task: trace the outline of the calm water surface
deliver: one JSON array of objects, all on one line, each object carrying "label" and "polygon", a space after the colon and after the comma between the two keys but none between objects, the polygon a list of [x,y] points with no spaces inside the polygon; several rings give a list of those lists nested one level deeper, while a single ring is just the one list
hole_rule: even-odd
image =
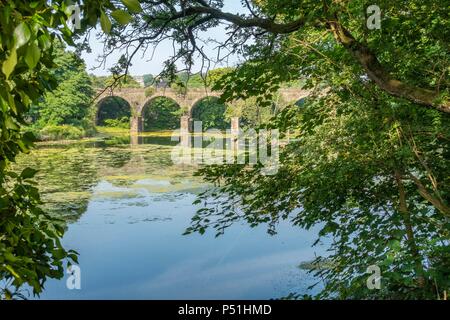
[{"label": "calm water surface", "polygon": [[46,209],[67,221],[67,231],[63,239],[63,246],[78,251],[81,271],[81,290],[69,290],[66,286],[67,276],[60,280],[49,280],[40,299],[266,299],[283,297],[292,292],[301,293],[313,293],[318,289],[308,290],[308,286],[318,281],[298,267],[300,263],[314,258],[315,253],[322,253],[320,247],[311,248],[318,230],[307,231],[293,227],[286,223],[280,224],[277,236],[268,235],[264,226],[251,229],[246,224],[236,224],[217,239],[213,230],[209,230],[203,235],[182,235],[199,206],[192,205],[197,193],[209,187],[193,174],[195,168],[173,164],[169,157],[175,142],[171,142],[169,137],[155,135],[141,138],[139,144],[131,144],[128,137],[118,137],[86,143],[40,145],[32,154],[19,158],[19,166],[31,166],[39,169],[38,179]]}]

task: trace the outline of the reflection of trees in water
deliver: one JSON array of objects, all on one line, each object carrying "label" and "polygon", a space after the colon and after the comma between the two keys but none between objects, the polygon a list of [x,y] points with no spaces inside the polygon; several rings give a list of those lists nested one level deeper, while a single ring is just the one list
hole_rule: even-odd
[{"label": "reflection of trees in water", "polygon": [[39,148],[25,157],[18,160],[18,167],[30,166],[39,169],[36,179],[40,189],[44,206],[49,213],[63,218],[67,221],[76,221],[86,210],[90,198],[91,188],[97,184],[98,180],[96,166],[92,153],[92,149],[78,146],[73,148],[73,147],[62,149],[59,147],[53,147]]},{"label": "reflection of trees in water", "polygon": [[132,154],[128,147],[126,148],[115,147],[113,148],[103,148],[99,149],[99,152],[97,158],[100,162],[109,167],[114,168],[121,168],[129,162],[132,156]]},{"label": "reflection of trees in water", "polygon": [[[191,171],[173,165],[170,156],[171,146],[156,143],[160,139],[166,142],[170,141],[170,137],[145,137],[152,139],[153,143],[134,146],[119,144],[110,145],[107,141],[100,143],[73,144],[67,145],[60,144],[40,146],[30,154],[18,159],[17,172],[27,165],[38,169],[37,181],[42,195],[43,205],[48,212],[69,222],[77,221],[86,210],[93,194],[93,189],[101,180],[105,180],[117,187],[132,187],[139,180],[169,181],[170,185],[161,189],[165,192],[179,191],[199,187],[189,179],[191,179]],[[151,192],[158,192],[154,186],[143,184],[136,188],[147,188]]]},{"label": "reflection of trees in water", "polygon": [[45,209],[52,214],[63,218],[68,222],[72,222],[78,220],[87,209],[90,200],[92,195],[92,188],[97,185],[104,173],[102,168],[111,168],[111,172],[115,172],[126,165],[132,157],[131,150],[118,147],[112,148],[85,147],[82,145],[72,145],[61,148],[61,144],[49,147],[39,148],[29,155],[27,155],[26,164],[24,159],[22,164],[19,158],[18,167],[30,166],[39,169],[37,179],[42,196]]}]

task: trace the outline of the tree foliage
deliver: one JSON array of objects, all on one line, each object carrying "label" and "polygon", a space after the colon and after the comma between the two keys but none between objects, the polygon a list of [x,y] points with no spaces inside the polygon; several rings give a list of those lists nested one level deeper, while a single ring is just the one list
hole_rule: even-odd
[{"label": "tree foliage", "polygon": [[228,67],[224,67],[222,68],[216,68],[208,71],[207,76],[207,84],[212,88],[220,88],[220,86],[218,86],[219,81],[225,76],[230,73],[234,70],[234,68]]},{"label": "tree foliage", "polygon": [[[51,72],[56,66],[53,58],[55,39],[60,38],[69,44],[73,44],[73,34],[66,22],[71,14],[66,1],[38,1],[30,3],[7,0],[0,3],[0,128],[0,278],[13,288],[18,288],[25,283],[31,286],[35,294],[40,293],[47,277],[60,278],[64,275],[63,264],[64,259],[69,258],[68,262],[77,260],[74,252],[68,251],[61,246],[60,239],[64,231],[62,226],[54,219],[43,213],[39,206],[39,194],[31,179],[36,171],[28,167],[19,174],[14,173],[9,170],[10,163],[14,161],[17,154],[21,152],[28,152],[32,146],[34,138],[32,134],[20,129],[26,124],[25,117],[32,103],[36,103],[47,90],[55,89],[57,85],[55,75]],[[83,15],[82,23],[79,30],[81,32],[96,24],[101,8],[98,1],[85,1],[81,10]],[[11,298],[14,293],[9,287],[1,289],[0,298]]]},{"label": "tree foliage", "polygon": [[[296,133],[294,140],[281,150],[279,171],[272,177],[261,174],[261,166],[229,165],[205,167],[198,172],[217,187],[203,193],[198,200],[206,204],[192,220],[193,225],[187,230],[203,232],[210,226],[220,234],[233,223],[244,220],[252,226],[267,224],[270,233],[275,233],[279,220],[289,220],[296,226],[308,229],[316,225],[322,226],[318,241],[322,239],[331,244],[327,255],[317,258],[314,264],[330,266],[313,270],[318,278],[323,280],[325,287],[317,297],[324,298],[337,298],[432,299],[443,296],[449,288],[450,253],[449,248],[449,193],[450,117],[438,111],[424,109],[417,106],[394,103],[385,95],[377,95],[377,101],[372,101],[370,94],[355,99],[349,92],[340,90],[323,97],[316,96],[300,107],[294,106],[286,108],[269,126]],[[368,290],[366,269],[372,265],[380,266],[382,273],[382,290]]]},{"label": "tree foliage", "polygon": [[147,102],[143,109],[142,116],[144,124],[144,130],[148,131],[153,130],[166,130],[179,128],[180,124],[180,118],[183,111],[178,104],[174,101],[170,99],[162,97],[157,97]]},{"label": "tree foliage", "polygon": [[258,96],[251,97],[244,99],[239,99],[227,104],[227,109],[225,113],[227,118],[235,117],[239,117],[240,125],[243,128],[256,128],[268,123],[272,118],[286,106],[286,104],[278,95],[274,95],[271,100],[264,100],[268,103],[260,103],[258,100]]},{"label": "tree foliage", "polygon": [[53,59],[56,66],[50,71],[58,83],[58,85],[55,90],[46,93],[44,97],[35,105],[31,107],[30,113],[37,127],[42,128],[48,125],[65,125],[82,126],[91,121],[91,105],[94,95],[91,80],[85,70],[85,63],[73,52],[65,52],[62,44],[57,44],[53,53]]},{"label": "tree foliage", "polygon": [[[267,223],[272,232],[280,219],[289,219],[296,225],[307,228],[319,223],[324,226],[319,236],[331,236],[330,267],[317,272],[325,280],[325,288],[318,297],[361,298],[434,298],[449,290],[449,164],[449,51],[448,1],[377,1],[382,11],[381,30],[367,29],[367,1],[312,1],[259,0],[242,2],[248,13],[233,14],[222,11],[223,1],[192,0],[124,1],[82,1],[81,33],[98,22],[105,33],[105,53],[115,49],[126,49],[112,71],[115,77],[127,72],[131,60],[139,50],[154,46],[167,37],[176,41],[175,55],[167,61],[164,76],[171,84],[176,78],[176,63],[181,60],[191,69],[196,54],[200,53],[204,65],[225,60],[232,53],[243,55],[247,60],[217,81],[215,87],[224,90],[223,100],[255,98],[260,106],[270,106],[273,94],[282,84],[305,79],[305,87],[316,92],[303,106],[287,108],[272,122],[270,126],[300,134],[297,139],[282,150],[279,172],[274,176],[260,175],[260,167],[249,168],[239,165],[206,167],[200,171],[208,180],[219,184],[219,191],[230,196],[226,202],[214,193],[205,193],[202,198],[209,205],[198,213],[190,230],[203,232],[207,226],[214,226],[221,232],[234,221],[244,219],[252,225]],[[28,283],[39,293],[46,277],[62,277],[61,260],[69,255],[59,244],[60,230],[37,209],[38,194],[26,180],[32,177],[32,171],[26,170],[19,176],[9,173],[6,168],[19,152],[25,152],[31,147],[32,137],[20,130],[31,103],[37,101],[45,91],[56,87],[55,77],[50,72],[55,65],[52,59],[53,39],[58,35],[71,45],[73,34],[65,23],[69,15],[65,1],[23,3],[7,0],[0,3],[1,46],[0,105],[0,184],[0,275],[17,285]],[[222,23],[227,23],[228,39],[217,46],[226,54],[213,62],[200,46],[202,33]],[[370,263],[383,267],[383,290],[369,291],[365,285],[364,271]]]},{"label": "tree foliage", "polygon": [[192,119],[195,121],[202,121],[202,126],[203,130],[211,128],[224,130],[229,128],[229,121],[227,121],[226,112],[227,107],[224,103],[220,102],[218,98],[213,97],[209,97],[201,100],[196,103],[192,108]]},{"label": "tree foliage", "polygon": [[[131,107],[128,102],[124,99],[116,96],[111,96],[105,98],[98,102],[97,109],[96,124],[101,126],[106,125],[123,127],[126,125],[129,129],[131,114]],[[118,120],[121,124],[114,122],[108,120]]]},{"label": "tree foliage", "polygon": [[155,84],[155,77],[151,74],[145,74],[143,77],[144,85],[145,87],[154,86]]},{"label": "tree foliage", "polygon": [[[173,56],[166,63],[166,71],[173,75],[177,61],[183,61],[188,68],[192,67],[195,56],[199,52],[205,66],[224,61],[233,53],[241,54],[247,58],[265,60],[270,66],[266,69],[279,68],[285,72],[267,80],[273,83],[283,80],[295,80],[312,72],[324,58],[334,62],[335,66],[352,73],[353,77],[365,76],[381,90],[391,96],[450,114],[450,104],[448,88],[448,5],[439,1],[381,1],[377,3],[382,12],[381,29],[371,30],[367,28],[367,2],[363,0],[351,1],[304,1],[300,3],[282,0],[245,2],[242,14],[234,14],[223,11],[223,2],[197,0],[189,1],[165,0],[156,3],[149,1],[150,6],[143,6],[141,11],[133,21],[130,28],[118,25],[113,27],[117,32],[106,43],[106,51],[116,46],[127,47],[135,43],[139,44],[133,52],[157,45],[162,39],[171,38],[178,44]],[[206,54],[200,45],[204,31],[216,27],[221,23],[228,24],[228,39],[218,44],[221,54],[215,60]],[[311,52],[310,56],[302,56],[285,48],[293,40],[298,47],[307,47]],[[256,86],[254,81],[248,81],[245,85],[263,93],[268,85]],[[271,77],[269,71],[265,77]]]}]

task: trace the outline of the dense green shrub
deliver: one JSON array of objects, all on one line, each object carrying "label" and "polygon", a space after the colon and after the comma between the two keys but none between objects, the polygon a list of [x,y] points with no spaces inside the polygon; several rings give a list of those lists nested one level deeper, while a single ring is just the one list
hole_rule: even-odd
[{"label": "dense green shrub", "polygon": [[122,128],[126,129],[130,128],[130,121],[129,117],[123,117],[119,119],[106,119],[104,122],[104,124],[108,127]]},{"label": "dense green shrub", "polygon": [[142,116],[144,121],[144,130],[154,130],[175,129],[179,127],[182,110],[177,103],[169,99],[161,97],[158,97],[148,102],[144,107]]},{"label": "dense green shrub", "polygon": [[38,134],[41,141],[42,140],[66,140],[79,139],[85,136],[84,129],[69,125],[49,125],[40,130]]},{"label": "dense green shrub", "polygon": [[97,117],[97,122],[96,124],[101,126],[108,125],[107,122],[110,119],[123,119],[124,117],[128,119],[128,123],[131,116],[131,110],[130,106],[128,102],[122,98],[115,96],[111,96],[103,99],[99,102],[97,106],[98,110]]},{"label": "dense green shrub", "polygon": [[212,128],[217,129],[225,129],[229,127],[229,122],[226,118],[225,113],[227,108],[225,104],[221,103],[218,98],[214,97],[208,97],[197,102],[193,107],[192,114],[192,118],[198,121],[202,121],[202,126],[204,130]]}]

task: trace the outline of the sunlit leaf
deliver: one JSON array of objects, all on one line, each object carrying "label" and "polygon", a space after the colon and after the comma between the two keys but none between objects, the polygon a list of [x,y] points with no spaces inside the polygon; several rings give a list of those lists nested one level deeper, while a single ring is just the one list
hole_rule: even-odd
[{"label": "sunlit leaf", "polygon": [[142,8],[139,1],[137,0],[121,0],[122,3],[133,13],[138,13],[142,11]]},{"label": "sunlit leaf", "polygon": [[21,176],[22,179],[29,179],[33,177],[34,177],[38,170],[28,167],[22,171]]},{"label": "sunlit leaf", "polygon": [[111,15],[114,19],[122,25],[126,25],[127,24],[132,20],[132,16],[127,12],[123,10],[116,10],[112,12]]},{"label": "sunlit leaf", "polygon": [[102,30],[106,33],[109,34],[111,30],[111,22],[108,16],[103,12],[102,11],[100,18],[100,22]]},{"label": "sunlit leaf", "polygon": [[6,60],[3,62],[2,67],[2,71],[5,75],[7,80],[13,71],[17,63],[17,53],[15,49],[16,48],[13,48],[10,53]]},{"label": "sunlit leaf", "polygon": [[41,54],[40,48],[38,47],[36,43],[32,42],[28,47],[25,56],[25,61],[30,69],[32,69],[36,66],[39,61]]},{"label": "sunlit leaf", "polygon": [[15,29],[13,34],[13,38],[15,43],[15,47],[16,49],[22,46],[28,42],[31,37],[31,33],[29,28],[27,24],[25,22],[21,22]]}]

